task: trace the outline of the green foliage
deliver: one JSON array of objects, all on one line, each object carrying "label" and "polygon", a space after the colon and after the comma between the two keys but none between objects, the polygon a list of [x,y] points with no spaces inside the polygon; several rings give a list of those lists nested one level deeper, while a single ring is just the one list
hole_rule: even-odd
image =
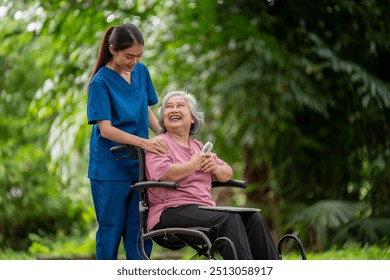
[{"label": "green foliage", "polygon": [[[61,110],[55,107],[55,96],[50,91],[53,87],[50,77],[57,71],[49,67],[53,63],[56,52],[51,50],[50,38],[43,36],[36,36],[42,23],[45,19],[44,12],[36,3],[10,2],[5,0],[3,8],[7,6],[7,17],[2,16],[0,20],[5,28],[0,35],[2,39],[2,48],[0,52],[1,68],[1,93],[2,101],[0,105],[1,118],[0,123],[1,136],[0,145],[0,247],[10,247],[15,249],[26,250],[30,244],[29,233],[33,232],[43,236],[54,234],[60,230],[69,233],[84,232],[93,218],[83,201],[89,201],[85,199],[83,193],[69,188],[66,170],[62,169],[60,177],[51,167],[51,155],[54,151],[48,144],[47,136],[51,131],[55,114]],[[76,158],[74,154],[67,156],[70,160]],[[48,104],[44,103],[41,99],[48,100]],[[80,180],[76,184],[80,187]],[[79,199],[80,194],[84,200]]]},{"label": "green foliage", "polygon": [[390,219],[386,217],[376,217],[371,214],[372,207],[360,202],[354,202],[330,200],[322,200],[303,209],[300,209],[299,213],[290,215],[291,220],[287,227],[293,227],[303,229],[298,231],[306,244],[313,244],[309,238],[318,238],[320,247],[309,247],[310,250],[328,249],[336,245],[345,244],[349,242],[363,245],[370,244],[386,244],[390,238]]},{"label": "green foliage", "polygon": [[33,234],[30,236],[32,243],[28,251],[29,255],[36,257],[34,258],[43,259],[47,258],[54,259],[64,259],[89,258],[94,258],[95,247],[95,243],[94,236],[89,238],[71,237],[71,238],[66,235],[60,234],[53,238],[43,238],[39,236]]},{"label": "green foliage", "polygon": [[343,244],[349,241],[362,244],[360,245],[369,244],[381,244],[390,240],[390,218],[381,218],[371,217],[369,218],[363,217],[353,221],[341,228],[334,234],[333,241],[336,244]]},{"label": "green foliage", "polygon": [[291,222],[292,225],[299,223],[304,223],[305,228],[310,228],[320,235],[319,236],[322,245],[326,248],[329,246],[328,234],[330,229],[338,229],[343,225],[347,224],[356,219],[357,213],[362,210],[362,205],[356,203],[343,201],[327,200],[322,200],[302,210]]},{"label": "green foliage", "polygon": [[0,260],[31,260],[35,258],[29,254],[22,252],[14,251],[10,249],[5,249],[7,250],[0,250]]},{"label": "green foliage", "polygon": [[[310,260],[390,260],[390,249],[388,245],[367,245],[361,246],[361,244],[356,243],[352,242],[348,242],[340,248],[336,246],[334,246],[330,249],[320,253],[311,252],[307,253],[307,259]],[[291,252],[283,256],[283,260],[297,260],[301,259],[298,253]]]}]

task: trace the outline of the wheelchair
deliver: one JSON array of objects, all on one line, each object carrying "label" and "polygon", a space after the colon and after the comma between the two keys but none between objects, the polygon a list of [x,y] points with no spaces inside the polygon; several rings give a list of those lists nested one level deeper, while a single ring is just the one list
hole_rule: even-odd
[{"label": "wheelchair", "polygon": [[[139,167],[139,181],[131,185],[131,189],[135,190],[140,192],[139,210],[140,220],[140,248],[142,256],[146,260],[151,260],[146,252],[145,247],[145,241],[150,239],[157,244],[162,247],[173,251],[182,249],[185,247],[191,247],[195,253],[193,257],[201,257],[212,260],[216,260],[216,245],[220,242],[226,242],[231,250],[236,260],[237,258],[236,250],[232,241],[225,237],[219,237],[212,241],[208,236],[211,230],[210,228],[199,227],[183,228],[176,228],[178,227],[158,229],[148,231],[146,226],[149,206],[147,189],[152,188],[166,188],[175,189],[179,187],[178,183],[165,181],[151,181],[147,180],[145,172],[145,155],[143,150],[139,147],[128,145],[118,145],[110,149],[112,153],[117,153],[127,151],[125,155],[117,157],[117,161],[127,156],[133,159],[138,159]],[[277,246],[278,259],[282,260],[282,247],[286,240],[293,240],[298,247],[302,260],[307,260],[303,244],[299,238],[293,234],[285,234],[279,240]],[[240,180],[231,180],[227,182],[212,182],[212,188],[225,187],[233,187],[245,189],[247,186],[247,182]]]}]

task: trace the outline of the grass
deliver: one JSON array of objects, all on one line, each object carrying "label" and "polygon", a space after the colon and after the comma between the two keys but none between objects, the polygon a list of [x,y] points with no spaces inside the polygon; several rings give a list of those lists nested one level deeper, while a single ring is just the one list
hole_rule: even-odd
[{"label": "grass", "polygon": [[[362,247],[355,243],[349,243],[340,248],[335,247],[329,250],[322,252],[317,253],[313,252],[307,252],[306,254],[308,260],[390,260],[390,246],[370,245],[366,245]],[[295,260],[300,259],[300,254],[293,252],[295,253],[290,253],[283,256],[283,259],[288,260]]]},{"label": "grass", "polygon": [[[27,252],[16,252],[10,249],[0,250],[0,260],[16,260],[51,259],[94,259],[94,240],[92,235],[86,238],[75,238],[63,237],[52,240],[37,238],[33,238],[32,244]],[[329,250],[322,252],[306,252],[307,260],[390,260],[390,245],[369,245],[361,246],[355,243],[349,243],[340,248],[335,247]],[[174,259],[181,258],[188,259],[191,254],[189,250],[185,250],[181,253],[167,250],[155,245],[152,254],[152,259],[168,259],[174,256]],[[291,251],[293,252],[283,253],[283,260],[297,260],[302,259],[297,251]],[[119,258],[124,259],[124,253],[121,245]]]}]

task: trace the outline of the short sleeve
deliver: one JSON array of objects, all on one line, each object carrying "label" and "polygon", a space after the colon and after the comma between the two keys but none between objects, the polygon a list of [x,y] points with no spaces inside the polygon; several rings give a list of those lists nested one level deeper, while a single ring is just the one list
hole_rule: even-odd
[{"label": "short sleeve", "polygon": [[[146,151],[145,155],[146,167],[146,175],[149,181],[150,180],[154,180],[159,181],[166,174],[167,174],[172,167],[173,163],[173,161],[170,155],[171,154],[157,154],[150,152]],[[153,162],[153,164],[146,164],[149,162]]]},{"label": "short sleeve", "polygon": [[146,90],[147,94],[148,106],[150,106],[154,105],[158,103],[158,99],[157,94],[154,87],[149,71],[146,66],[142,65],[144,66],[144,72],[146,84]]},{"label": "short sleeve", "polygon": [[110,101],[109,94],[108,90],[104,84],[104,83],[95,80],[89,84],[88,97],[87,114],[88,120],[88,124],[96,124],[98,120],[111,120],[111,116]]}]

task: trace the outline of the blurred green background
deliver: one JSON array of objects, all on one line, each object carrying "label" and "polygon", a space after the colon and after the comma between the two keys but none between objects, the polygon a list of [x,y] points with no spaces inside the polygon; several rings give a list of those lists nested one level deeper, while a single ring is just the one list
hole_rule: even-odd
[{"label": "blurred green background", "polygon": [[129,22],[136,24],[144,34],[145,48],[142,61],[148,66],[159,97],[172,89],[186,90],[195,95],[206,113],[207,125],[197,138],[215,143],[215,152],[234,167],[236,178],[248,180],[249,186],[247,192],[225,191],[214,194],[218,202],[260,207],[276,241],[284,232],[296,233],[302,240],[311,258],[360,259],[390,259],[390,70],[390,2],[375,0],[298,0],[294,1],[240,0],[93,0],[42,0],[16,1],[0,0],[0,259],[46,258],[93,258],[96,224],[87,176],[89,129],[86,116],[86,85],[96,59],[101,37],[108,26]]}]

